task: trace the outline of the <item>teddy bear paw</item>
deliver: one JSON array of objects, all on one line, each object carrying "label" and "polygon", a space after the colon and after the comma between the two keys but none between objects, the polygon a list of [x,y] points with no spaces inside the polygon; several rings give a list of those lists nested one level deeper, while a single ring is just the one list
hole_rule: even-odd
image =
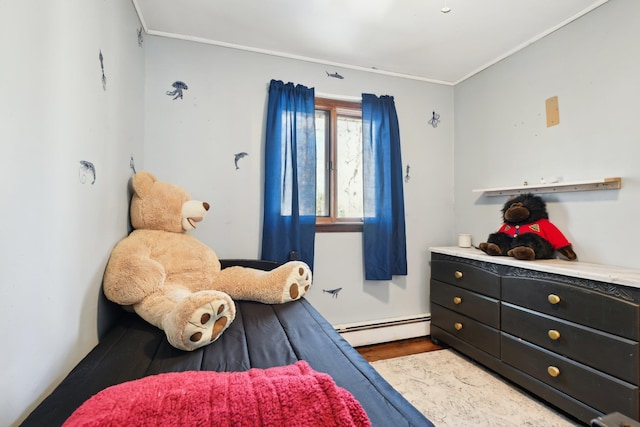
[{"label": "teddy bear paw", "polygon": [[499,246],[494,243],[490,243],[484,242],[479,244],[479,249],[480,249],[484,252],[488,254],[488,255],[497,256],[503,255],[502,251]]},{"label": "teddy bear paw", "polygon": [[515,258],[519,260],[523,260],[530,261],[536,259],[536,253],[532,248],[524,246],[520,246],[512,249],[508,251],[507,255]]},{"label": "teddy bear paw", "polygon": [[190,318],[186,325],[184,332],[184,336],[191,342],[195,344],[203,342],[204,344],[215,341],[230,324],[228,304],[224,303],[211,302],[197,308]]},{"label": "teddy bear paw", "polygon": [[[213,291],[201,291],[186,299],[178,310],[178,314],[174,324],[178,325],[180,339],[178,343],[171,342],[174,346],[187,350],[193,350],[205,346],[218,339],[229,326],[235,318],[235,305],[229,296],[221,292]],[[170,335],[168,334],[170,341],[172,341]]]},{"label": "teddy bear paw", "polygon": [[307,292],[311,285],[312,279],[312,273],[308,266],[302,262],[296,262],[285,282],[285,287],[283,291],[283,302],[296,300],[302,297]]}]

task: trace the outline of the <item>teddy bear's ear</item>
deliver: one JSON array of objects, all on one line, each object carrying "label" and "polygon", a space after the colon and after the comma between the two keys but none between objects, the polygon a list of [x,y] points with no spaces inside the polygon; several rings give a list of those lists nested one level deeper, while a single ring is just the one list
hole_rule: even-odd
[{"label": "teddy bear's ear", "polygon": [[140,197],[144,197],[148,193],[150,189],[157,180],[157,178],[152,174],[148,172],[144,171],[140,171],[134,175],[132,182],[133,188],[135,193]]}]

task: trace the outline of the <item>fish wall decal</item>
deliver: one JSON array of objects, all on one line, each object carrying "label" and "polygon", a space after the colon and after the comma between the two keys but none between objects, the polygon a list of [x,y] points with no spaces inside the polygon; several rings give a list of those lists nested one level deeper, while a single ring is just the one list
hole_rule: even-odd
[{"label": "fish wall decal", "polygon": [[143,27],[140,27],[137,31],[137,38],[138,46],[141,47],[143,46],[144,40],[144,31]]},{"label": "fish wall decal", "polygon": [[433,111],[432,116],[432,117],[428,122],[433,128],[437,128],[438,125],[440,121],[440,115]]},{"label": "fish wall decal", "polygon": [[326,71],[327,76],[338,79],[344,79],[344,77],[337,72],[333,73],[330,73]]},{"label": "fish wall decal", "polygon": [[179,99],[177,98],[183,99],[183,90],[187,90],[188,88],[187,84],[181,81],[175,81],[171,86],[175,89],[172,91],[167,91],[165,95],[174,96],[173,100]]},{"label": "fish wall decal", "polygon": [[342,289],[342,287],[338,288],[326,290],[324,288],[322,292],[330,294],[333,298],[337,298],[339,293]]},{"label": "fish wall decal", "polygon": [[235,154],[234,153],[234,157],[235,169],[237,170],[239,169],[238,162],[241,159],[249,155],[245,152],[240,152]]},{"label": "fish wall decal", "polygon": [[91,176],[91,185],[95,184],[96,179],[96,175],[95,166],[90,161],[81,160],[80,163],[79,177],[80,181],[84,184],[87,180],[87,176]]},{"label": "fish wall decal", "polygon": [[101,79],[104,92],[105,91],[106,91],[107,78],[106,77],[104,67],[104,57],[102,51],[100,50],[99,54],[99,58],[101,69],[102,75]]}]

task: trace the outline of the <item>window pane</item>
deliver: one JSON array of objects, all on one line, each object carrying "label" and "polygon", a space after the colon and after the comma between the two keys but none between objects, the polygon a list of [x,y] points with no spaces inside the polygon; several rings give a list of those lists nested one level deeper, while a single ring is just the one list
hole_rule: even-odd
[{"label": "window pane", "polygon": [[327,150],[329,142],[329,131],[330,117],[328,111],[316,110],[315,120],[316,132],[316,216],[329,216],[329,191],[328,186],[329,180],[327,162]]},{"label": "window pane", "polygon": [[339,116],[337,122],[337,218],[363,218],[363,191],[362,168],[362,120],[358,118]]}]

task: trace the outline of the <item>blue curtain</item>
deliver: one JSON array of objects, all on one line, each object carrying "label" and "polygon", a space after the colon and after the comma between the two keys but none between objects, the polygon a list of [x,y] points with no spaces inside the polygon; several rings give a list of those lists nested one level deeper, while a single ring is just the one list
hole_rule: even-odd
[{"label": "blue curtain", "polygon": [[315,127],[315,96],[313,88],[272,80],[270,84],[266,127],[264,212],[263,221],[262,259],[283,262],[288,261],[291,250],[297,252],[298,259],[305,262],[313,269],[316,211],[316,150]]},{"label": "blue curtain", "polygon": [[363,239],[364,251],[365,277],[368,280],[390,280],[393,275],[407,275],[406,244],[402,166],[398,120],[393,97],[389,96],[378,97],[370,94],[362,94],[364,211]]}]

